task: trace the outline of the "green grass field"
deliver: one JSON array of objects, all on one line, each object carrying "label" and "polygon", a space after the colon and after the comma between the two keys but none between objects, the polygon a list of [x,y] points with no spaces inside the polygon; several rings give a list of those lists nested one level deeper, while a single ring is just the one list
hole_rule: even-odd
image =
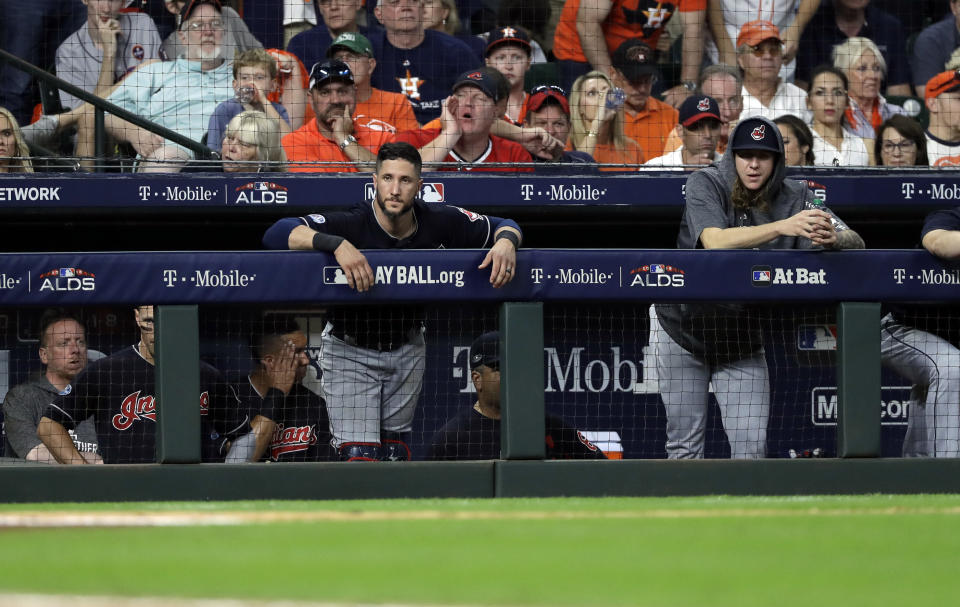
[{"label": "green grass field", "polygon": [[[283,502],[1,505],[0,519],[0,593],[22,593],[233,598],[358,603],[501,605],[802,606],[954,605],[960,598],[960,495],[769,498],[435,500],[321,502]],[[85,527],[37,527],[23,523],[59,524],[61,514],[89,516]],[[174,525],[121,527],[131,521],[170,523]]]}]

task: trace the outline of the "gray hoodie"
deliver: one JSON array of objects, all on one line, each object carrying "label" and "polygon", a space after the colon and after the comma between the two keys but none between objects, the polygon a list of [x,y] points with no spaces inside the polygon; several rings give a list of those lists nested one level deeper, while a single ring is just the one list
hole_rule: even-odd
[{"label": "gray hoodie", "polygon": [[[848,230],[846,225],[817,200],[804,182],[785,178],[786,169],[781,135],[773,122],[759,118],[776,136],[779,148],[773,173],[768,182],[771,201],[767,209],[735,210],[731,196],[737,176],[733,149],[729,146],[720,161],[693,173],[688,179],[685,191],[686,203],[677,241],[677,249],[701,249],[700,236],[704,229],[711,227],[722,228],[762,225],[787,218],[807,208],[817,208],[831,214],[836,231]],[[739,304],[657,304],[656,308],[661,327],[683,348],[709,362],[733,361],[750,356],[761,349],[762,344],[758,311]],[[793,236],[780,236],[756,247],[762,249],[807,249],[820,248],[806,238]],[[731,142],[736,140],[738,131],[754,126],[741,122],[730,136]]]}]

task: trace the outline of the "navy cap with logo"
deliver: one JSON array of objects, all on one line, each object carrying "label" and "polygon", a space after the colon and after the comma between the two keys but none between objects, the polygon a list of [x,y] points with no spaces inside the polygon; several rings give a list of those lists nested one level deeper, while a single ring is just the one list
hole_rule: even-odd
[{"label": "navy cap with logo", "polygon": [[470,353],[470,366],[471,370],[475,370],[481,366],[487,366],[495,369],[499,368],[499,331],[493,331],[482,334],[475,339],[471,346]]},{"label": "navy cap with logo", "polygon": [[635,82],[642,78],[656,73],[657,67],[654,52],[650,46],[638,38],[632,38],[625,41],[616,49],[611,57],[613,67],[619,71],[628,81]]},{"label": "navy cap with logo", "polygon": [[532,49],[529,35],[523,29],[509,26],[492,30],[489,35],[489,39],[485,51],[485,56],[489,56],[497,45],[512,44],[521,47],[530,56]]},{"label": "navy cap with logo", "polygon": [[689,127],[698,122],[705,119],[714,119],[719,122],[721,121],[718,103],[711,97],[702,95],[688,97],[681,105],[679,109],[679,122],[685,127]]},{"label": "navy cap with logo", "polygon": [[191,16],[194,11],[200,6],[206,4],[214,6],[218,12],[222,12],[222,3],[218,0],[191,0],[184,4],[180,12],[180,27],[182,28],[184,24]]},{"label": "navy cap with logo", "polygon": [[451,90],[455,92],[464,86],[472,86],[478,88],[495,102],[499,101],[501,97],[498,93],[498,88],[497,83],[492,76],[483,69],[474,69],[463,73],[457,78]]},{"label": "navy cap with logo", "polygon": [[734,151],[747,150],[764,150],[776,153],[781,153],[780,141],[776,125],[770,122],[754,118],[744,120],[736,127],[733,139],[729,147]]},{"label": "navy cap with logo", "polygon": [[337,81],[349,84],[354,84],[354,78],[348,66],[344,62],[337,60],[327,60],[329,61],[319,62],[312,67],[309,78],[309,89],[318,88],[329,82]]}]

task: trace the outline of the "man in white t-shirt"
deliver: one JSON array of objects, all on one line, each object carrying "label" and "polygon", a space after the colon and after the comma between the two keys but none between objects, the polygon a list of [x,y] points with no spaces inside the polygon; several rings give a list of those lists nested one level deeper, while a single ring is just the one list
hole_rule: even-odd
[{"label": "man in white t-shirt", "polygon": [[796,64],[795,58],[798,50],[801,34],[820,6],[820,0],[710,0],[708,8],[708,23],[712,36],[707,39],[705,49],[713,64],[722,63],[734,65],[737,53],[733,43],[743,26],[751,20],[765,20],[774,24],[783,34],[783,65],[780,71],[780,77],[787,82],[793,82]]},{"label": "man in white t-shirt", "polygon": [[676,132],[683,143],[680,148],[665,155],[648,160],[643,166],[664,167],[673,167],[711,164],[717,156],[716,149],[720,136],[722,127],[719,107],[717,101],[711,97],[702,94],[689,97],[679,107],[679,122],[676,127]]},{"label": "man in white t-shirt", "polygon": [[737,39],[737,63],[743,71],[743,108],[740,119],[761,116],[771,120],[785,114],[792,114],[808,122],[809,112],[806,107],[806,92],[797,86],[783,81],[779,75],[783,63],[784,53],[783,40],[777,27],[769,21],[757,20],[746,23],[741,29]]},{"label": "man in white t-shirt", "polygon": [[927,152],[930,166],[960,166],[960,71],[946,71],[938,74],[929,80],[925,89],[925,101],[930,117],[929,126],[925,134],[927,141]]}]

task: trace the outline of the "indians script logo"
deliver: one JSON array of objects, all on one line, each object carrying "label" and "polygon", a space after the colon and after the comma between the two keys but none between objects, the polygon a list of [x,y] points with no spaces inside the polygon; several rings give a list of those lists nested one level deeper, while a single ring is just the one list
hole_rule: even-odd
[{"label": "indians script logo", "polygon": [[479,81],[481,81],[483,78],[482,72],[478,71],[475,71],[470,73],[465,76],[468,79]]},{"label": "indians script logo", "polygon": [[288,199],[288,188],[272,182],[258,181],[248,183],[235,188],[237,196],[234,204],[286,204]]},{"label": "indians script logo", "polygon": [[304,451],[317,443],[317,437],[314,431],[313,425],[284,427],[284,424],[278,424],[273,436],[273,439],[270,445],[270,455],[273,460],[278,460],[281,455],[300,451]]},{"label": "indians script logo", "polygon": [[764,139],[765,135],[765,125],[760,125],[754,129],[751,133],[751,137],[756,141],[760,141]]},{"label": "indians script logo", "polygon": [[699,101],[697,105],[697,109],[704,112],[710,110],[710,104],[708,98],[704,98]]},{"label": "indians script logo", "polygon": [[41,292],[46,291],[62,292],[95,291],[95,274],[91,272],[78,268],[55,268],[40,275],[41,285],[39,289]]},{"label": "indians script logo", "polygon": [[140,397],[140,391],[136,391],[125,397],[121,403],[120,408],[120,413],[112,417],[112,424],[115,429],[122,431],[129,429],[135,421],[139,421],[145,419],[156,422],[156,406],[155,397],[151,395]]}]

